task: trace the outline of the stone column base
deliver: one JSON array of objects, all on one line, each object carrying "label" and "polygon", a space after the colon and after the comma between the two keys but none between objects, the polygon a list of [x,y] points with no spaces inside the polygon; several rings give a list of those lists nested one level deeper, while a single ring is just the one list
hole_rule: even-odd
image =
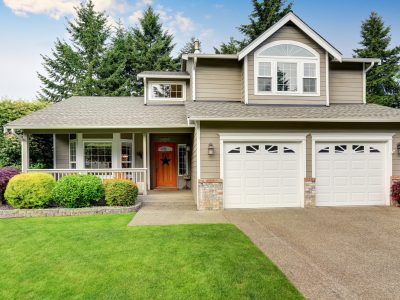
[{"label": "stone column base", "polygon": [[316,206],[316,178],[304,178],[304,206],[305,208],[314,207]]},{"label": "stone column base", "polygon": [[391,176],[390,181],[390,206],[400,206],[398,201],[394,200],[392,193],[392,187],[395,183],[400,182],[400,176]]},{"label": "stone column base", "polygon": [[223,209],[223,179],[199,179],[198,182],[199,195],[198,204],[198,210],[219,210]]}]

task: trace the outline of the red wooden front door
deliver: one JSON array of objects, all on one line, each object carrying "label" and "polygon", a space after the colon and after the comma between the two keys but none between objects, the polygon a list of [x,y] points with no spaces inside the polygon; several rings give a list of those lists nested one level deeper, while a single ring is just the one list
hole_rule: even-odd
[{"label": "red wooden front door", "polygon": [[176,150],[176,143],[160,142],[154,143],[155,149],[155,188],[177,188],[177,173]]}]

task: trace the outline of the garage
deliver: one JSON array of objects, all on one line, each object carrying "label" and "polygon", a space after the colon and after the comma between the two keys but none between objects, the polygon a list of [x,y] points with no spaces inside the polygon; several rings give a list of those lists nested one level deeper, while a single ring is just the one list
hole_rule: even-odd
[{"label": "garage", "polygon": [[303,185],[304,171],[303,144],[299,142],[261,142],[263,143],[252,142],[240,143],[231,142],[224,143],[223,160],[224,188],[224,208],[258,208],[281,207],[301,207],[303,202]]},{"label": "garage", "polygon": [[317,142],[315,145],[315,166],[316,188],[316,206],[372,205],[385,205],[387,197],[386,193],[387,167],[387,144],[383,142]]}]

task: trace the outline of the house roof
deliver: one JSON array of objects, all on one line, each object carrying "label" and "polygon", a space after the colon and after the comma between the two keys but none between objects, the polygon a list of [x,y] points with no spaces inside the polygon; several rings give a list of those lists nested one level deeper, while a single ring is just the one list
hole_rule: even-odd
[{"label": "house roof", "polygon": [[257,38],[241,51],[239,52],[238,57],[240,61],[242,59],[255,49],[263,42],[277,31],[282,27],[289,22],[293,23],[297,26],[306,34],[324,49],[336,59],[336,60],[341,61],[342,59],[342,55],[339,50],[338,50],[308,25],[296,15],[291,11],[282,18]]},{"label": "house roof", "polygon": [[143,128],[186,127],[188,126],[185,109],[184,105],[172,105],[158,104],[144,105],[142,97],[72,97],[65,100],[21,118],[7,124],[5,128],[14,129],[75,129],[98,128]]},{"label": "house roof", "polygon": [[186,72],[168,71],[145,71],[140,73],[136,76],[139,78],[164,78],[177,79],[175,78],[182,79],[190,79],[190,74]]},{"label": "house roof", "polygon": [[329,107],[325,106],[261,105],[246,105],[242,103],[221,101],[197,101],[195,102],[186,102],[186,108],[187,116],[190,121],[284,121],[319,122],[400,122],[400,110],[374,104],[332,104]]}]

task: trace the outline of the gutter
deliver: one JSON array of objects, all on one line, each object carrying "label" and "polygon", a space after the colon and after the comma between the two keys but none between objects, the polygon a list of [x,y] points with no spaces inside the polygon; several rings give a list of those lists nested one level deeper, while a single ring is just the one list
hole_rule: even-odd
[{"label": "gutter", "polygon": [[364,122],[366,123],[370,122],[377,123],[386,123],[391,122],[396,123],[400,123],[400,117],[397,119],[328,119],[324,118],[302,119],[277,119],[255,118],[212,118],[194,117],[192,118],[187,118],[191,121],[232,121],[255,122],[340,122],[345,123],[343,122],[360,123]]},{"label": "gutter", "polygon": [[194,125],[184,125],[162,126],[164,125],[150,126],[51,126],[53,127],[46,126],[42,126],[12,125],[10,126],[4,126],[5,130],[6,130],[10,129],[12,134],[16,135],[17,137],[17,134],[12,132],[16,129],[41,130],[43,129],[48,130],[65,130],[72,129],[76,130],[83,129],[142,129],[165,128],[183,128],[194,127]]}]

